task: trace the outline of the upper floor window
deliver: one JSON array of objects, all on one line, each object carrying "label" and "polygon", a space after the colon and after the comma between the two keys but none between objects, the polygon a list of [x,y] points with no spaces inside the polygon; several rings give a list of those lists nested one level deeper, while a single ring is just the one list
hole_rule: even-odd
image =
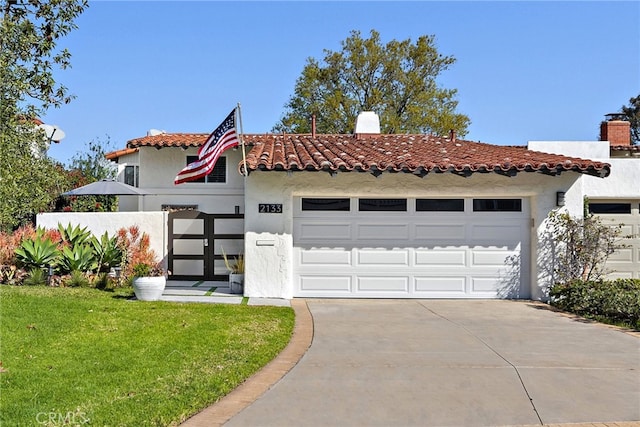
[{"label": "upper floor window", "polygon": [[139,165],[126,165],[124,171],[124,183],[135,187],[139,187]]},{"label": "upper floor window", "polygon": [[[226,157],[221,156],[217,161],[211,173],[204,177],[189,182],[212,183],[226,183]],[[198,156],[187,156],[187,165],[194,162],[198,160]]]}]

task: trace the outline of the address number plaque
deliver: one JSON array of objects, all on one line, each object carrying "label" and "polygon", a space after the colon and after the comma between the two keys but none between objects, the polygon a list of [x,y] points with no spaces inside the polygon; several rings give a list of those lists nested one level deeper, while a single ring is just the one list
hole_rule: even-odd
[{"label": "address number plaque", "polygon": [[259,204],[259,213],[277,213],[279,214],[283,212],[282,204]]}]

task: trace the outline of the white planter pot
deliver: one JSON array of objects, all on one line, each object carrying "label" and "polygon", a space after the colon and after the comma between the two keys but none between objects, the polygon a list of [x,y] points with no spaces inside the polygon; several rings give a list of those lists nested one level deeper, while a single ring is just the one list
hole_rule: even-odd
[{"label": "white planter pot", "polygon": [[134,291],[137,299],[143,301],[154,301],[159,300],[166,286],[166,277],[162,276],[156,277],[138,277],[134,279],[133,284]]},{"label": "white planter pot", "polygon": [[243,290],[244,274],[232,273],[230,274],[229,275],[229,282],[230,292],[234,294],[243,294]]}]

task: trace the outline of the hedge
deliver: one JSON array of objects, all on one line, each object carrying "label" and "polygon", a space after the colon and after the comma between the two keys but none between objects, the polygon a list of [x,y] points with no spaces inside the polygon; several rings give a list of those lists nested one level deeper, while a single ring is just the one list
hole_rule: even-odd
[{"label": "hedge", "polygon": [[629,324],[634,327],[640,327],[640,279],[618,279],[611,281],[600,280],[596,281],[589,281],[575,280],[565,284],[556,284],[550,289],[551,304],[559,309],[587,317],[605,318],[613,322]]}]

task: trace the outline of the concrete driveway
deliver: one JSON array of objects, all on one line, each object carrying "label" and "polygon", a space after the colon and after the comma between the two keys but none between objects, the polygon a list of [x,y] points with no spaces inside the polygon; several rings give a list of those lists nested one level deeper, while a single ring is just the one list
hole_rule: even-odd
[{"label": "concrete driveway", "polygon": [[314,326],[312,345],[294,368],[261,397],[230,420],[226,426],[484,426],[631,421],[640,421],[640,338],[599,324],[582,321],[550,310],[542,304],[520,301],[484,300],[307,300]]}]

